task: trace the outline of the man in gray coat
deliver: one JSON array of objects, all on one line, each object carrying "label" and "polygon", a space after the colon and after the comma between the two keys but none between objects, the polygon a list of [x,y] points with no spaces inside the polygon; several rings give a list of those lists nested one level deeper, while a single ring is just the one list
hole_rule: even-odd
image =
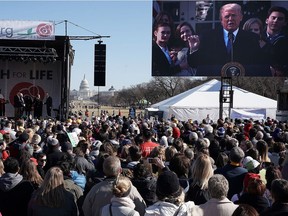
[{"label": "man in gray coat", "polygon": [[208,190],[211,197],[212,198],[205,203],[199,206],[202,211],[202,215],[199,211],[198,216],[204,215],[207,216],[228,216],[232,215],[235,210],[238,206],[228,199],[227,196],[229,188],[229,184],[227,180],[224,176],[219,174],[215,174],[209,179],[208,184]]},{"label": "man in gray coat", "polygon": [[[112,188],[117,176],[120,175],[122,170],[120,161],[118,157],[114,156],[110,156],[106,158],[103,164],[103,170],[106,177],[103,181],[93,186],[91,190],[90,190],[85,198],[82,208],[83,212],[85,216],[97,216],[101,214],[102,207],[110,203],[113,196]],[[132,199],[135,205],[135,210],[139,212],[141,216],[144,215],[146,206],[145,202],[142,197],[139,193],[137,189],[132,185],[131,190],[128,196],[131,200]]]}]

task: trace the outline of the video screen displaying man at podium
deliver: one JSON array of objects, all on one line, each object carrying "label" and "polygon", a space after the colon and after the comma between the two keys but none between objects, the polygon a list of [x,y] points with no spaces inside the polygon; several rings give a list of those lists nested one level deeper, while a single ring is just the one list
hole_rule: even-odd
[{"label": "video screen displaying man at podium", "polygon": [[[286,35],[281,35],[281,43],[286,49],[282,48],[278,56],[286,56],[286,64],[283,60],[280,64],[275,64],[274,60],[279,58],[274,58],[275,52],[274,45],[265,39],[261,35],[266,33],[263,27],[264,22],[268,24],[271,17],[275,17],[275,25],[281,25],[281,19],[286,23],[288,18],[286,9],[282,7],[271,7],[271,2],[263,2],[263,8],[268,9],[265,12],[266,16],[262,23],[249,23],[249,28],[247,31],[248,19],[243,19],[248,13],[243,10],[241,5],[244,1],[235,3],[226,1],[216,3],[222,5],[218,8],[214,7],[214,9],[218,9],[219,13],[219,20],[214,20],[211,28],[201,28],[201,32],[194,31],[194,35],[189,36],[188,42],[182,44],[188,50],[186,54],[188,65],[194,69],[193,76],[271,76],[287,76],[288,72],[287,68],[288,62],[288,40]],[[181,40],[185,39],[185,32],[183,27],[178,35],[176,34],[171,40],[166,43],[171,47],[176,44],[181,44]],[[156,75],[152,69],[152,76],[175,76],[182,73],[176,72],[173,74],[163,71]],[[179,24],[175,28],[185,22],[180,15]],[[198,19],[190,19],[190,23],[202,21]],[[209,1],[211,8],[217,1]],[[169,9],[169,3],[163,5],[165,9]],[[281,68],[281,72],[276,74],[275,69]],[[152,64],[156,60],[152,58]],[[172,58],[172,66],[175,60]],[[259,29],[257,34],[255,28]],[[253,15],[257,16],[256,11]],[[186,2],[182,2],[188,6]],[[173,54],[175,57],[175,50]]]}]

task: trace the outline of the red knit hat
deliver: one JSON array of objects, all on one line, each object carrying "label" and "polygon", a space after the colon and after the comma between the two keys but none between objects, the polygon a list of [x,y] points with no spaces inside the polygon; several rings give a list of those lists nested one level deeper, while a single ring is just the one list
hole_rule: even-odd
[{"label": "red knit hat", "polygon": [[244,178],[243,183],[243,191],[246,192],[247,190],[248,185],[250,180],[255,179],[260,179],[260,175],[255,173],[247,173]]}]

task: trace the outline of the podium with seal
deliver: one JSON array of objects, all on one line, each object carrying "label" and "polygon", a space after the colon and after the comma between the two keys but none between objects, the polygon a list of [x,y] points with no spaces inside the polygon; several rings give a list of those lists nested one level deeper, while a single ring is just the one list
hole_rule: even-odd
[{"label": "podium with seal", "polygon": [[243,65],[237,62],[229,62],[227,63],[222,67],[221,72],[221,76],[224,77],[242,76],[245,76],[245,69]]}]

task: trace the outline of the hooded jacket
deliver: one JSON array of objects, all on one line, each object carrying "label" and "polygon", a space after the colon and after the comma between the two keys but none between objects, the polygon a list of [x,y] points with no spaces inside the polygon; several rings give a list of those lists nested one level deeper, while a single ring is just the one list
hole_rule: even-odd
[{"label": "hooded jacket", "polygon": [[23,176],[17,173],[5,173],[1,176],[0,181],[0,190],[5,191],[3,192],[8,191],[12,189],[23,180]]},{"label": "hooded jacket", "polygon": [[158,201],[158,202],[147,208],[146,207],[145,216],[156,216],[160,215],[171,216],[187,216],[198,215],[198,211],[200,211],[199,207],[194,204],[195,203],[191,201],[181,204],[183,205],[178,206],[172,203],[167,202],[163,201]]},{"label": "hooded jacket", "polygon": [[4,173],[0,178],[0,211],[2,215],[9,216],[14,216],[18,215],[25,216],[27,215],[27,209],[28,203],[34,190],[33,186],[30,181],[23,180],[23,176],[17,173]]},{"label": "hooded jacket", "polygon": [[[108,204],[102,208],[102,214],[100,215],[104,216],[108,215],[113,216],[115,215],[116,216],[140,216],[139,211],[138,213],[135,209],[134,211],[135,205],[130,197],[117,197],[113,196],[111,200],[111,204],[109,204]],[[110,205],[111,205],[111,209],[112,215],[110,213]]]}]

